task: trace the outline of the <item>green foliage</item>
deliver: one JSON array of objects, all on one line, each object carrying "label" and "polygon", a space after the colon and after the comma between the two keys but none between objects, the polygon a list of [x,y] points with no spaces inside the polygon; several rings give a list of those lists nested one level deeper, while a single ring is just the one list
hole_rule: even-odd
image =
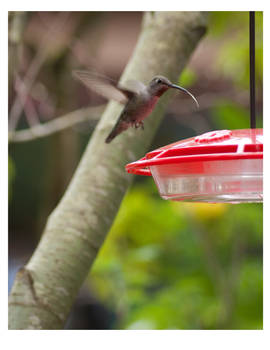
[{"label": "green foliage", "polygon": [[185,68],[180,77],[178,82],[180,86],[184,86],[187,87],[191,86],[196,83],[197,79],[196,73],[192,70],[188,68]]},{"label": "green foliage", "polygon": [[[209,55],[213,55],[214,59],[214,65],[210,68],[220,80],[229,80],[239,89],[249,89],[249,12],[245,11],[238,12],[236,11],[215,11],[210,12],[208,34],[206,40],[210,43],[210,47]],[[255,53],[256,57],[255,62],[257,88],[262,89],[263,73],[263,13],[257,11],[255,18],[255,31],[256,49]],[[196,74],[190,66],[182,74],[179,83],[185,86],[189,86],[196,82],[197,78]],[[209,61],[212,62],[212,56]]]},{"label": "green foliage", "polygon": [[164,201],[158,196],[152,180],[148,179],[146,183],[134,185],[124,200],[116,220],[108,237],[99,254],[89,278],[89,282],[97,297],[117,314],[115,329],[262,329],[262,206],[255,204],[230,205],[226,204],[195,204]]},{"label": "green foliage", "polygon": [[[218,128],[223,129],[229,128],[232,129],[244,129],[249,128],[250,122],[250,116],[249,111],[242,107],[229,101],[222,100],[217,106],[212,108],[211,113],[212,120],[216,124]],[[258,123],[257,127],[262,127],[262,120],[258,118]]]},{"label": "green foliage", "polygon": [[[244,129],[249,128],[250,122],[250,112],[246,109],[237,104],[230,101],[223,100],[219,102],[216,106],[211,108],[211,117],[213,122],[218,129]],[[262,128],[262,118],[256,118],[256,124],[257,128]]]},{"label": "green foliage", "polygon": [[[210,17],[209,34],[212,38],[218,41],[220,48],[217,57],[215,68],[217,73],[222,76],[233,81],[235,85],[244,88],[249,88],[249,12],[224,12],[212,12]],[[258,84],[262,82],[263,74],[263,42],[262,38],[263,30],[263,17],[262,12],[256,12],[255,20],[256,30],[256,79]]]}]

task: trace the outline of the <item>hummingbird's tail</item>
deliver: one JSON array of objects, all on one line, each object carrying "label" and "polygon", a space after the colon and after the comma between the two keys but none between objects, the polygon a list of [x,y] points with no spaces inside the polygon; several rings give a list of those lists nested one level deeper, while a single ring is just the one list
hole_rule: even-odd
[{"label": "hummingbird's tail", "polygon": [[129,124],[126,123],[122,121],[119,121],[114,127],[108,136],[105,140],[106,143],[110,143],[116,136],[125,130],[129,127]]},{"label": "hummingbird's tail", "polygon": [[110,134],[109,134],[105,140],[106,143],[110,143],[117,135],[118,134],[115,129],[113,129]]}]

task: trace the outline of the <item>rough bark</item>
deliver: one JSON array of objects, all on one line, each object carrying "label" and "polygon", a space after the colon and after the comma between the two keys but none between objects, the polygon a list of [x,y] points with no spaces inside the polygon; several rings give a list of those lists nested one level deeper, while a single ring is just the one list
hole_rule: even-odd
[{"label": "rough bark", "polygon": [[[89,270],[109,230],[116,215],[122,199],[133,177],[125,172],[124,165],[137,159],[146,152],[160,122],[170,95],[168,92],[161,100],[150,117],[145,121],[145,131],[130,129],[117,138],[109,145],[104,142],[105,138],[112,128],[122,108],[118,103],[110,102],[94,132],[71,182],[65,194],[59,204],[49,217],[39,245],[27,265],[18,272],[10,295],[9,316],[9,329],[57,329],[63,327],[75,297]],[[144,14],[142,31],[133,55],[122,77],[121,82],[131,79],[137,79],[147,83],[154,75],[159,74],[167,76],[171,80],[175,82],[195,47],[205,32],[207,15],[200,12],[159,12]]]}]

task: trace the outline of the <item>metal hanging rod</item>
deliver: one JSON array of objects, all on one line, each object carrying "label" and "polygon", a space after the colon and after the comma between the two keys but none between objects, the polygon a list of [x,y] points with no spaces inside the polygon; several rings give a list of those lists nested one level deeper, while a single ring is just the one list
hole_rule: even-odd
[{"label": "metal hanging rod", "polygon": [[256,120],[255,99],[255,12],[250,10],[249,15],[249,45],[250,67],[250,127],[252,128],[256,128]]}]

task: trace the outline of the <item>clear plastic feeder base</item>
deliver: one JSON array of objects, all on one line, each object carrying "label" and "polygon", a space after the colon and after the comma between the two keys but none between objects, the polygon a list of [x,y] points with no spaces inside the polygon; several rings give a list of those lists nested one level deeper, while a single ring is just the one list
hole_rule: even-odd
[{"label": "clear plastic feeder base", "polygon": [[243,160],[206,161],[200,165],[202,173],[184,175],[187,166],[191,172],[197,168],[192,162],[188,164],[179,164],[173,168],[172,174],[172,167],[167,165],[155,166],[151,166],[150,170],[162,198],[177,201],[204,202],[212,203],[225,202],[230,203],[253,202],[263,202],[263,187],[262,164],[262,159],[241,159]]},{"label": "clear plastic feeder base", "polygon": [[258,203],[263,201],[263,196],[261,189],[262,177],[247,176],[243,177],[235,176],[208,176],[194,177],[190,176],[188,177],[179,177],[166,179],[161,182],[154,177],[156,183],[162,198],[166,200],[216,203],[223,202],[236,204],[239,203],[258,202]]}]

